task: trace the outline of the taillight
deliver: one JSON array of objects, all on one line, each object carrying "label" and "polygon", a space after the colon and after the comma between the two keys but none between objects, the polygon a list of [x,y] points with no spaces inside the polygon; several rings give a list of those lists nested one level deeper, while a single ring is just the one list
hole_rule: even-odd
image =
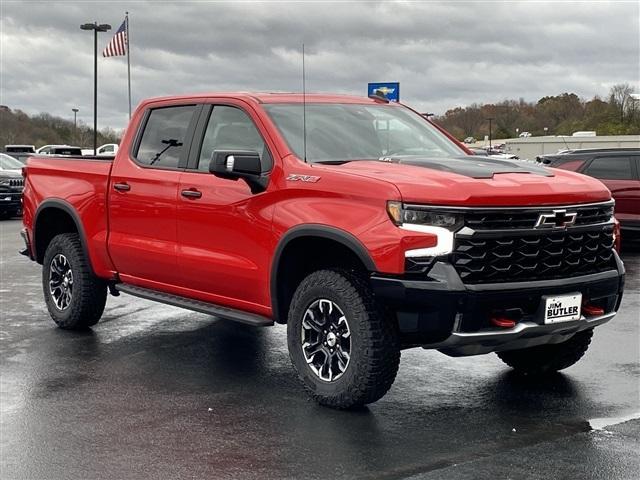
[{"label": "taillight", "polygon": [[21,168],[21,172],[24,179],[26,179],[27,175],[27,167],[26,165]]},{"label": "taillight", "polygon": [[614,238],[614,247],[617,252],[620,253],[621,249],[621,232],[620,223],[614,216],[613,240]]}]

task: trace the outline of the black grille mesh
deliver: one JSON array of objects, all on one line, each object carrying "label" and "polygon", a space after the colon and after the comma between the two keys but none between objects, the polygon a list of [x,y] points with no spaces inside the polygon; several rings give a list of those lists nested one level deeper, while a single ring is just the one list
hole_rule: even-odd
[{"label": "black grille mesh", "polygon": [[480,235],[476,235],[471,238],[456,238],[452,262],[464,283],[493,283],[527,281],[570,277],[600,272],[613,268],[613,228],[609,226],[591,231],[573,232],[569,230],[560,232],[542,231],[534,235],[505,236],[497,238],[484,238]]},{"label": "black grille mesh", "polygon": [[21,177],[20,179],[11,179],[10,182],[10,186],[13,187],[23,187],[24,185],[24,181]]}]

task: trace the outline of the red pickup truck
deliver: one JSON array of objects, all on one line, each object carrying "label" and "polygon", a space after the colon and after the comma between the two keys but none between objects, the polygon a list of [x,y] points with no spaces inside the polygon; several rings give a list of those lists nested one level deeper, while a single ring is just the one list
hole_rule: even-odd
[{"label": "red pickup truck", "polygon": [[537,164],[468,156],[466,148],[410,108],[378,98],[317,95],[266,94],[238,93],[147,99],[137,109],[115,158],[31,157],[25,170],[23,252],[41,265],[44,296],[51,317],[61,328],[86,328],[99,322],[109,290],[115,296],[122,292],[257,326],[287,324],[288,347],[293,365],[310,394],[320,403],[340,409],[373,402],[384,395],[396,377],[402,348],[423,347],[454,356],[495,353],[513,369],[538,375],[566,368],[580,359],[589,345],[594,327],[612,319],[621,302],[625,270],[614,248],[617,234],[610,191],[599,181],[573,172],[545,168]]}]

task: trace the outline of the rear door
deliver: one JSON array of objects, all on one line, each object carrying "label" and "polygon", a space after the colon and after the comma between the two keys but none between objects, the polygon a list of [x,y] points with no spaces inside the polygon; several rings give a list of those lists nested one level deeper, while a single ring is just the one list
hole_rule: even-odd
[{"label": "rear door", "polygon": [[188,150],[200,107],[196,104],[159,106],[148,110],[130,152],[121,151],[113,167],[109,189],[109,252],[122,280],[143,286],[161,288],[165,285],[178,285],[180,281],[176,257],[176,207],[180,174],[187,164]]},{"label": "rear door", "polygon": [[268,295],[268,277],[270,257],[271,221],[273,206],[269,190],[254,195],[244,181],[219,178],[209,172],[209,163],[214,150],[248,150],[257,152],[261,158],[263,173],[269,172],[272,167],[271,147],[266,131],[250,108],[239,102],[233,103],[227,99],[225,103],[204,106],[194,140],[190,157],[189,168],[182,173],[179,187],[177,220],[178,230],[178,255],[183,284],[198,298],[220,304],[264,314],[270,302]]},{"label": "rear door", "polygon": [[588,164],[582,173],[599,179],[609,188],[616,202],[615,211],[616,218],[620,220],[623,225],[630,221],[640,221],[640,181],[638,177],[635,158],[633,156],[613,155],[603,155],[596,157],[592,160]]}]

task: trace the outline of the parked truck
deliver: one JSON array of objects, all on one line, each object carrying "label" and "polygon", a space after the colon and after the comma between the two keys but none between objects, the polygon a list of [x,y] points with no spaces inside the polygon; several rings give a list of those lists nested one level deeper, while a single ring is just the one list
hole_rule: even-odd
[{"label": "parked truck", "polygon": [[578,361],[587,350],[594,328],[612,319],[621,303],[625,269],[614,247],[617,233],[610,191],[595,178],[529,163],[471,156],[464,146],[410,108],[378,98],[320,95],[238,93],[157,98],[141,102],[114,158],[31,157],[25,170],[23,253],[42,265],[42,282],[46,306],[55,323],[66,330],[95,326],[104,311],[107,295],[125,293],[255,326],[286,324],[290,358],[304,386],[319,403],[341,409],[374,402],[386,393],[396,377],[402,349],[421,347],[456,356],[496,353],[507,365],[524,374],[544,374],[566,368]]}]

